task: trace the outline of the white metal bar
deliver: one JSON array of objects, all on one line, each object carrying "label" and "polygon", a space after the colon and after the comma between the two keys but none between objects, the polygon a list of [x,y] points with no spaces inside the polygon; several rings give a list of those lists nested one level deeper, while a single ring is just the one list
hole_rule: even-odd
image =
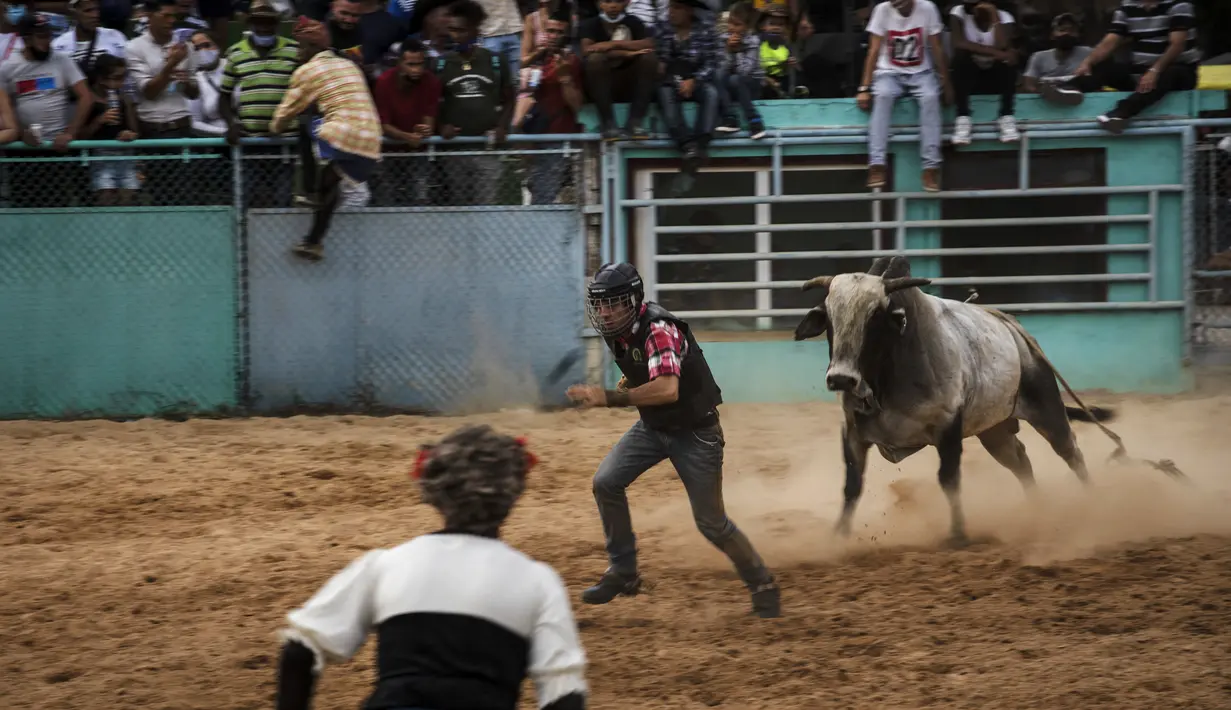
[{"label": "white metal bar", "polygon": [[[1182,193],[1185,188],[1183,184],[1156,184],[1152,185],[1075,187],[1059,188],[973,190],[929,192],[883,192],[823,193],[808,195],[752,196],[730,197],[723,198],[723,204],[790,203],[809,203],[871,201],[902,198],[915,199],[999,199],[1009,197],[1040,197],[1142,194],[1150,191]],[[713,198],[663,198],[650,200],[626,199],[621,201],[621,206],[708,206],[713,204]]]},{"label": "white metal bar", "polygon": [[[1168,310],[1182,309],[1184,305],[1183,301],[1158,301],[1154,302],[1140,301],[1138,302],[1065,302],[1045,303],[983,304],[1008,312],[1114,311],[1118,310],[1133,311]],[[677,316],[690,321],[714,318],[741,318],[765,316],[784,317],[800,317],[807,314],[810,309],[776,309],[765,312],[754,310],[713,310],[676,312]]]},{"label": "white metal bar", "polygon": [[[1126,274],[1048,274],[1013,276],[961,277],[939,277],[930,279],[933,285],[971,286],[1045,284],[1060,283],[1099,283],[1148,281],[1152,275],[1148,273],[1130,273]],[[778,289],[798,289],[806,282],[801,280],[773,281],[767,285],[761,281],[697,282],[663,283],[657,285],[658,292],[669,291],[681,292],[723,290]]]},{"label": "white metal bar", "polygon": [[[756,190],[758,195],[768,194],[771,180],[780,180],[781,172],[775,168],[771,174],[761,170],[756,172]],[[766,284],[773,282],[772,269],[772,261],[759,259],[756,263],[756,283]],[[755,249],[758,254],[766,254],[772,252],[772,234],[767,231],[757,231]],[[756,305],[758,310],[771,310],[773,306],[772,299],[773,294],[771,288],[761,288],[756,291]],[[771,204],[757,204],[755,208],[755,220],[758,225],[767,225],[772,223]],[[759,317],[756,324],[757,330],[770,330],[772,326],[772,319],[768,317]]]},{"label": "white metal bar", "polygon": [[702,261],[745,261],[766,259],[775,260],[868,258],[897,255],[910,257],[1016,255],[1048,255],[1094,253],[1131,253],[1148,251],[1148,245],[1143,243],[1133,244],[1099,244],[1060,246],[1022,247],[983,247],[894,250],[845,250],[778,252],[764,255],[753,253],[718,253],[661,255],[656,258],[660,263]]},{"label": "white metal bar", "polygon": [[[842,231],[878,228],[933,228],[1047,226],[1092,224],[1122,224],[1147,222],[1151,219],[1149,214],[1111,215],[1104,214],[1056,217],[968,219],[958,220],[917,220],[878,222],[832,222],[776,224],[767,226],[765,231],[778,232],[809,231]],[[658,234],[737,233],[755,232],[760,228],[756,225],[722,225],[716,226],[694,225],[657,227]]]}]

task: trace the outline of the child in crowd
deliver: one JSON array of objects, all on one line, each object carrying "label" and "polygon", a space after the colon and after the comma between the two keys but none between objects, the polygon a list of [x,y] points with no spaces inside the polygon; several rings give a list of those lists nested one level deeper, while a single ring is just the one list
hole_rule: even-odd
[{"label": "child in crowd", "polygon": [[760,59],[760,38],[748,29],[755,24],[757,12],[749,1],[744,0],[732,6],[727,16],[723,47],[725,51],[720,57],[721,68],[718,73],[719,107],[723,122],[715,129],[721,133],[734,133],[740,131],[740,124],[734,106],[738,103],[749,126],[749,131],[753,139],[763,138],[766,133],[763,121],[753,102],[760,97],[765,76]]},{"label": "child in crowd", "polygon": [[[84,140],[132,141],[138,137],[136,110],[124,89],[126,78],[126,61],[109,54],[100,54],[91,68],[88,83],[94,101],[86,122],[77,138]],[[91,178],[98,205],[130,205],[140,187],[135,160],[122,158],[117,160],[90,161]],[[94,152],[96,156],[133,156],[133,151],[122,149],[99,149]]]},{"label": "child in crowd", "polygon": [[789,22],[789,12],[783,4],[771,3],[765,7],[761,16],[759,29],[761,42],[759,46],[760,62],[764,74],[765,98],[787,98],[790,94],[789,73],[796,63],[788,43],[787,29]]}]

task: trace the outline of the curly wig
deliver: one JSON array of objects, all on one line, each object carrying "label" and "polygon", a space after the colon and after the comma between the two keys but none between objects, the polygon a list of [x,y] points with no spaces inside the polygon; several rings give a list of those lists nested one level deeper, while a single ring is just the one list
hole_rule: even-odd
[{"label": "curly wig", "polygon": [[456,430],[436,444],[421,448],[414,475],[418,481],[424,501],[438,510],[445,519],[446,528],[451,531],[491,535],[498,530],[525,489],[526,475],[537,459],[526,450],[524,440],[497,433],[488,425],[469,425]]}]

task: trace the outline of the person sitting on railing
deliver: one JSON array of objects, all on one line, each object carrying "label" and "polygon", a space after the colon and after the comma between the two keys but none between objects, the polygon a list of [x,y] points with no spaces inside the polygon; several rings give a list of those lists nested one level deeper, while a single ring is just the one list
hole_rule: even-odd
[{"label": "person sitting on railing", "polygon": [[1023,78],[1023,87],[1026,92],[1039,93],[1045,100],[1065,103],[1064,95],[1066,91],[1074,92],[1080,100],[1081,93],[1071,89],[1065,89],[1064,84],[1072,79],[1077,68],[1093,51],[1091,47],[1080,44],[1080,27],[1075,16],[1069,13],[1061,13],[1052,20],[1051,40],[1052,48],[1036,52],[1030,56]]},{"label": "person sitting on railing", "polygon": [[[513,80],[509,67],[501,61],[501,56],[478,43],[478,31],[486,19],[486,11],[474,0],[459,0],[450,6],[450,28],[454,50],[433,62],[433,70],[443,85],[442,98],[437,120],[439,134],[446,142],[458,136],[473,137],[487,136],[492,143],[502,145],[506,142],[514,106]],[[492,205],[496,203],[502,169],[501,157],[484,155],[445,156],[442,161],[448,204]],[[448,146],[447,151],[482,151],[482,145],[462,144],[456,147]]]},{"label": "person sitting on railing", "polygon": [[[422,142],[433,135],[443,87],[438,78],[427,69],[426,48],[417,39],[408,39],[400,44],[401,60],[398,66],[385,71],[376,82],[373,93],[385,138],[396,143],[385,148],[387,153],[404,153],[422,150]],[[426,158],[402,157],[386,160],[382,172],[374,178],[374,192],[381,206],[423,205],[428,203],[427,183],[432,163]]]},{"label": "person sitting on railing", "polygon": [[[717,36],[713,26],[697,16],[696,11],[708,9],[703,0],[670,0],[669,21],[656,29],[656,52],[663,68],[658,91],[659,106],[669,133],[683,155],[682,174],[693,175],[703,159],[717,123],[718,93],[713,83],[720,55]],[[696,103],[696,116],[691,131],[686,125],[681,106],[686,100]]]},{"label": "person sitting on railing", "polygon": [[925,191],[935,192],[940,189],[941,142],[942,128],[940,104],[942,93],[947,103],[952,100],[953,92],[946,65],[945,51],[941,41],[943,26],[938,8],[931,0],[888,0],[876,6],[866,27],[870,35],[868,51],[856,102],[862,110],[873,108],[868,130],[869,152],[869,174],[867,187],[875,189],[886,185],[886,157],[893,106],[902,93],[909,90],[919,104],[920,150],[923,164],[922,185]]},{"label": "person sitting on railing", "polygon": [[1020,138],[1014,114],[1017,79],[1018,57],[1012,43],[1015,20],[1009,13],[999,9],[990,0],[965,0],[952,8],[949,18],[953,55],[951,73],[957,107],[957,114],[952,141],[953,145],[970,145],[973,128],[971,116],[970,99],[972,94],[997,94],[1000,98],[998,121],[999,139],[1002,143],[1017,142]]},{"label": "person sitting on railing", "polygon": [[[23,142],[31,146],[38,146],[50,139],[55,150],[64,152],[85,123],[92,102],[84,76],[70,55],[52,52],[50,26],[46,18],[39,13],[24,16],[16,28],[24,43],[21,53],[0,64],[0,101],[9,106]],[[69,92],[77,97],[77,105],[70,115]]]},{"label": "person sitting on railing", "polygon": [[[1193,90],[1197,83],[1197,65],[1201,58],[1192,3],[1181,0],[1124,0],[1115,13],[1108,33],[1074,72],[1075,76],[1059,94],[1072,104],[1081,103],[1084,92],[1100,91],[1107,86],[1119,91],[1134,92],[1097,119],[1101,127],[1114,134],[1122,132],[1126,122],[1159,101],[1169,92]],[[1124,45],[1131,45],[1131,64],[1115,62],[1112,54]]]},{"label": "person sitting on railing", "polygon": [[289,88],[275,112],[269,128],[271,133],[282,134],[294,117],[315,104],[321,117],[313,120],[310,129],[313,143],[309,163],[303,166],[305,184],[313,188],[314,214],[309,234],[294,249],[294,254],[316,262],[323,258],[322,242],[344,190],[354,194],[366,194],[366,184],[381,158],[381,126],[378,113],[369,93],[365,76],[355,63],[336,54],[330,47],[329,31],[323,23],[302,16],[295,28],[295,37],[300,46],[300,57],[304,62],[292,75]]},{"label": "person sitting on railing", "polygon": [[[599,0],[599,15],[582,23],[579,29],[580,45],[584,59],[585,89],[599,117],[599,131],[604,141],[612,141],[630,137],[635,140],[645,140],[650,135],[643,125],[655,88],[659,65],[651,29],[637,17],[627,13],[628,0]],[[614,102],[629,102],[629,111],[624,131],[617,128],[614,116]]]},{"label": "person sitting on railing", "polygon": [[756,20],[756,12],[751,3],[744,0],[732,6],[727,17],[727,24],[719,59],[719,69],[716,83],[719,93],[719,111],[722,117],[722,123],[714,129],[723,133],[737,133],[740,129],[740,123],[736,111],[736,105],[743,112],[752,139],[759,139],[766,135],[764,122],[753,102],[760,97],[765,76],[760,61],[760,37],[749,30]]},{"label": "person sitting on railing", "polygon": [[[126,79],[126,65],[124,60],[105,53],[92,65],[89,83],[91,92],[90,109],[87,122],[78,136],[81,140],[99,140],[127,142],[138,138],[136,110],[131,100],[121,93]],[[133,151],[121,149],[100,149],[93,152],[95,156],[117,156],[117,161],[90,161],[91,180],[97,205],[131,205],[141,185],[137,175],[136,162],[131,158]]]}]

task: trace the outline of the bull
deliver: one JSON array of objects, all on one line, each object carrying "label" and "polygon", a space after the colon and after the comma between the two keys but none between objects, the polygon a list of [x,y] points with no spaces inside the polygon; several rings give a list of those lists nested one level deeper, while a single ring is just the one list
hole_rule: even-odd
[{"label": "bull", "polygon": [[974,436],[999,464],[1013,472],[1028,495],[1036,490],[1032,466],[1018,434],[1023,419],[1039,432],[1084,485],[1089,474],[1069,421],[1097,422],[1112,418],[1110,409],[1066,407],[1056,382],[1057,374],[1037,343],[1016,320],[1000,311],[971,303],[935,297],[919,290],[931,280],[911,276],[908,259],[897,256],[877,258],[868,272],[813,277],[801,288],[824,290],[824,300],[805,315],[794,332],[795,342],[826,334],[830,359],[825,379],[827,390],[838,393],[844,416],[841,441],[845,470],[844,501],[835,532],[848,537],[852,518],[863,489],[868,452],[874,444],[885,459],[896,464],[929,445],[939,452],[939,483],[949,503],[951,515],[950,543],[960,545],[967,541],[960,496],[960,465],[964,439]]}]

